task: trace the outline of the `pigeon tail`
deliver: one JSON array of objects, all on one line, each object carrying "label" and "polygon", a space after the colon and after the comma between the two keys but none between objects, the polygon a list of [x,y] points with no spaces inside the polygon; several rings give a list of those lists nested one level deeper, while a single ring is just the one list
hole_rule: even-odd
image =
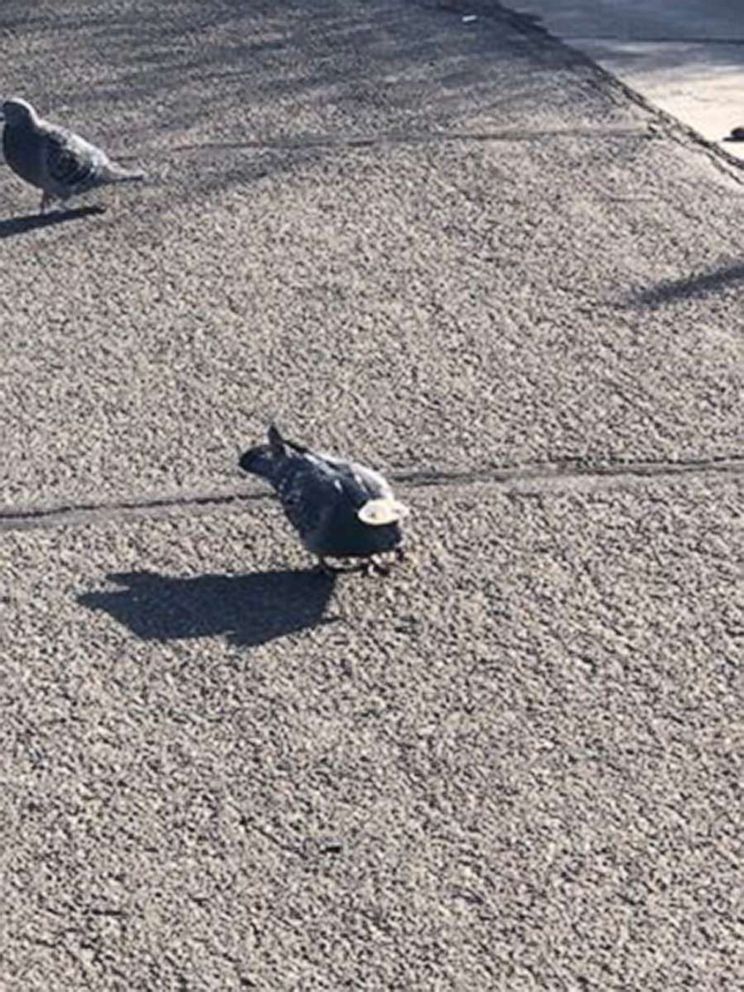
[{"label": "pigeon tail", "polygon": [[145,172],[133,170],[128,170],[109,162],[102,171],[101,176],[102,181],[108,183],[123,183],[144,181],[147,178]]},{"label": "pigeon tail", "polygon": [[267,443],[253,447],[245,452],[239,459],[239,466],[244,471],[261,477],[274,484],[286,469],[287,460],[291,460],[295,455],[307,453],[307,449],[288,440],[282,436],[276,425],[272,423],[269,427],[267,433]]}]

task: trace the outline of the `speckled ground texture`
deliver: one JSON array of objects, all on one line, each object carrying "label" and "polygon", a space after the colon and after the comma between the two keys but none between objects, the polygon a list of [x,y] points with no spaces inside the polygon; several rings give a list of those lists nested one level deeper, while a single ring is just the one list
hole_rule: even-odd
[{"label": "speckled ground texture", "polygon": [[[5,0],[0,9],[0,94],[17,93],[150,173],[149,184],[86,197],[107,211],[35,220],[38,195],[0,167],[0,417],[3,457],[0,484],[0,989],[4,992],[399,989],[403,992],[738,992],[744,980],[744,684],[743,173],[571,50],[499,4],[389,0],[107,2]],[[236,453],[257,439],[272,416],[292,435],[361,457],[389,472],[410,506],[413,560],[387,579],[316,575],[272,499],[236,476]]]}]

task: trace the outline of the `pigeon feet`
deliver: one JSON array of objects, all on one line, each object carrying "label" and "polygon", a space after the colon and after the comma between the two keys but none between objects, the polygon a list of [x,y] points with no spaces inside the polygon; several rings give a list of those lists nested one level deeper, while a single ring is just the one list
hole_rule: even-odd
[{"label": "pigeon feet", "polygon": [[379,575],[380,576],[386,576],[390,575],[394,567],[402,565],[410,561],[410,555],[402,545],[393,550],[392,557],[374,556],[364,562],[365,574],[369,576]]},{"label": "pigeon feet", "polygon": [[362,564],[363,574],[367,577],[381,576],[386,577],[391,573],[392,564],[373,556]]},{"label": "pigeon feet", "polygon": [[339,569],[333,566],[327,559],[320,555],[316,564],[313,570],[317,573],[324,576],[335,576],[339,570]]},{"label": "pigeon feet", "polygon": [[356,563],[349,565],[347,559],[334,564],[329,561],[329,559],[323,556],[318,556],[318,560],[314,569],[317,573],[328,576],[335,576],[339,574],[351,572],[356,572],[364,569],[365,565]]},{"label": "pigeon feet", "polygon": [[340,559],[337,563],[333,563],[323,556],[319,556],[315,568],[316,572],[323,575],[337,575],[347,573],[361,573],[368,577],[380,576],[385,577],[390,575],[395,566],[408,562],[410,558],[409,553],[402,546],[397,548],[391,553],[378,554],[359,560]]}]

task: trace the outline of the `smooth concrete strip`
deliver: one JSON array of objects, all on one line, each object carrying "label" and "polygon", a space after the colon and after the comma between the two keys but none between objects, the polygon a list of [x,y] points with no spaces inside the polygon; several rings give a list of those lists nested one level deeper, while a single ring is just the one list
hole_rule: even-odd
[{"label": "smooth concrete strip", "polygon": [[525,0],[518,5],[520,10],[539,17],[540,23],[552,33],[583,52],[662,109],[676,117],[731,154],[744,158],[744,144],[722,140],[736,127],[744,125],[744,16],[739,0],[693,0],[672,3],[660,0]]}]

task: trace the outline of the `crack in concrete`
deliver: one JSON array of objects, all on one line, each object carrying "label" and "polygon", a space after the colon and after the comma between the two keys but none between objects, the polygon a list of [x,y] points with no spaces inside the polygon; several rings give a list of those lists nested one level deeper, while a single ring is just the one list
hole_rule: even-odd
[{"label": "crack in concrete", "polygon": [[744,38],[726,38],[695,36],[639,36],[604,34],[595,34],[581,35],[568,33],[563,40],[570,45],[576,42],[610,41],[623,44],[627,43],[634,44],[673,44],[720,45],[731,46],[744,45]]},{"label": "crack in concrete", "polygon": [[370,134],[305,135],[295,138],[193,143],[181,145],[169,149],[169,153],[182,152],[261,150],[298,150],[321,147],[366,147],[387,144],[414,144],[456,141],[541,141],[551,138],[587,138],[591,139],[642,138],[651,139],[659,137],[651,127],[626,127],[542,129],[518,128],[490,131],[439,131],[412,133],[393,131]]},{"label": "crack in concrete", "polygon": [[[411,469],[387,473],[389,478],[403,489],[479,485],[509,491],[546,491],[577,488],[607,488],[612,485],[628,485],[651,481],[671,481],[686,477],[707,478],[744,476],[744,456],[720,456],[711,458],[674,461],[594,462],[571,459],[550,462],[487,468],[483,470],[443,471],[432,469]],[[275,499],[270,491],[237,487],[220,491],[189,493],[106,501],[90,501],[66,504],[7,507],[0,510],[0,532],[102,523],[130,518],[161,517],[175,515],[194,516],[222,509],[232,509],[247,503]]]}]

